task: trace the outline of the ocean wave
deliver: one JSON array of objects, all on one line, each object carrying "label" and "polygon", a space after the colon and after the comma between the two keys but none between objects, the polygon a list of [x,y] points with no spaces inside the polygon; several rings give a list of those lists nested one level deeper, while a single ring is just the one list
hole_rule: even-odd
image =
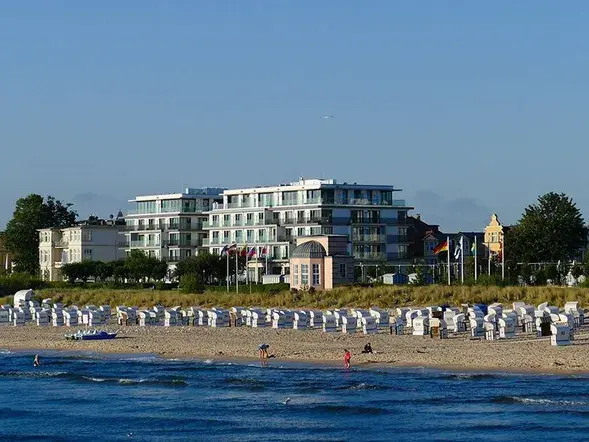
[{"label": "ocean wave", "polygon": [[379,407],[358,406],[339,404],[315,404],[317,405],[306,406],[306,410],[313,412],[326,413],[330,413],[342,415],[375,415],[388,414],[389,410]]},{"label": "ocean wave", "polygon": [[501,377],[497,374],[483,373],[452,373],[450,374],[446,374],[442,376],[443,379],[460,380],[471,380],[476,381],[492,379],[497,379]]},{"label": "ocean wave", "polygon": [[229,377],[224,380],[225,384],[231,387],[237,387],[245,389],[249,391],[261,391],[266,389],[265,385],[262,381],[255,379],[251,378]]},{"label": "ocean wave", "polygon": [[74,375],[62,376],[75,381],[98,383],[103,383],[109,385],[121,385],[128,386],[149,385],[156,386],[179,387],[185,387],[189,384],[183,379],[168,379],[146,378],[135,379],[129,378],[104,378],[78,375],[72,374]]},{"label": "ocean wave", "polygon": [[363,382],[360,383],[351,385],[342,386],[335,388],[338,390],[350,390],[354,391],[363,390],[388,390],[392,388],[392,387],[387,386],[383,385],[376,385],[370,384]]},{"label": "ocean wave", "polygon": [[559,400],[544,398],[537,398],[518,396],[500,396],[493,399],[493,403],[512,404],[537,405],[569,406],[584,406],[589,405],[589,402],[584,401],[564,400]]},{"label": "ocean wave", "polygon": [[57,371],[53,372],[45,371],[0,371],[0,377],[5,378],[45,378],[58,377],[68,372],[63,372]]},{"label": "ocean wave", "polygon": [[9,350],[5,349],[0,349],[0,355],[5,355],[12,354],[14,353]]}]

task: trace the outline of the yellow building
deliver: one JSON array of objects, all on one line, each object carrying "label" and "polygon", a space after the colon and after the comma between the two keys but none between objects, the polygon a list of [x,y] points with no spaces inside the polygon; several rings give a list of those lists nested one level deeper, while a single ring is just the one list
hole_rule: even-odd
[{"label": "yellow building", "polygon": [[9,253],[6,249],[3,242],[2,236],[0,234],[0,273],[4,271],[9,272],[12,268],[12,261],[11,257]]},{"label": "yellow building", "polygon": [[500,252],[502,248],[502,244],[504,236],[509,226],[503,226],[500,222],[496,214],[492,214],[490,222],[484,229],[484,243],[492,253],[496,254]]}]

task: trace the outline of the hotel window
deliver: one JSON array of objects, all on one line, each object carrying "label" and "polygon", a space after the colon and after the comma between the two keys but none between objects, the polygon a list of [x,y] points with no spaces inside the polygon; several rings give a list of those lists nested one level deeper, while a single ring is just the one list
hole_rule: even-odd
[{"label": "hotel window", "polygon": [[247,241],[250,242],[254,242],[254,230],[247,230],[246,233]]},{"label": "hotel window", "polygon": [[236,214],[235,217],[235,225],[240,225],[242,220],[242,218],[241,214]]},{"label": "hotel window", "polygon": [[225,226],[229,226],[230,224],[230,215],[224,215],[223,218],[223,222]]},{"label": "hotel window", "polygon": [[84,257],[82,258],[85,260],[92,260],[92,249],[84,249],[83,252]]},{"label": "hotel window", "polygon": [[265,239],[265,230],[263,229],[259,229],[258,231],[258,235],[259,241],[264,241]]},{"label": "hotel window", "polygon": [[346,264],[342,263],[339,267],[339,274],[340,278],[346,278]]},{"label": "hotel window", "polygon": [[299,278],[298,265],[294,265],[293,268],[293,283],[294,285],[298,285],[299,281]]},{"label": "hotel window", "polygon": [[[212,238],[214,239],[218,239],[219,237],[219,231],[213,231],[212,234]],[[227,232],[224,232],[224,236],[225,234]]]},{"label": "hotel window", "polygon": [[83,240],[86,241],[92,241],[92,231],[88,230],[84,231],[83,232]]},{"label": "hotel window", "polygon": [[319,264],[313,264],[312,267],[313,274],[312,276],[312,280],[313,286],[317,286],[320,285],[320,275]]},{"label": "hotel window", "polygon": [[258,223],[263,224],[264,220],[264,214],[262,213],[258,213],[257,217]]},{"label": "hotel window", "polygon": [[230,238],[230,232],[228,231],[223,231],[223,240],[225,243],[229,242]]},{"label": "hotel window", "polygon": [[309,266],[305,264],[301,264],[301,285],[304,286],[308,285],[309,281]]},{"label": "hotel window", "polygon": [[305,228],[297,228],[297,236],[304,236],[305,234]]},{"label": "hotel window", "polygon": [[247,213],[246,216],[246,221],[248,225],[252,225],[253,223],[253,214],[251,213]]}]

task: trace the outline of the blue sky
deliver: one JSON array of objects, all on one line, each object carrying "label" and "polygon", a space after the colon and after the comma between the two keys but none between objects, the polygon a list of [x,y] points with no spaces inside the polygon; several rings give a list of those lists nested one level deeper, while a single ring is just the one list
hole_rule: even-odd
[{"label": "blue sky", "polygon": [[535,201],[538,195],[553,190],[571,195],[589,219],[587,131],[589,92],[589,3],[578,1],[414,2],[386,1],[160,1],[21,1],[0,4],[0,142],[3,185],[0,189],[0,229],[11,216],[16,198],[34,192],[75,202],[83,215],[91,210],[106,217],[135,194],[174,192],[186,186],[238,187],[292,181],[300,176],[394,185],[404,189],[403,195],[427,221],[447,230],[481,230],[494,210],[505,223],[516,222],[526,205]]}]

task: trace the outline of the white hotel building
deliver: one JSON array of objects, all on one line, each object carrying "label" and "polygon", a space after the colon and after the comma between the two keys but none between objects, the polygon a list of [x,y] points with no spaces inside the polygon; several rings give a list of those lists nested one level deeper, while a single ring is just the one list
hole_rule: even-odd
[{"label": "white hotel building", "polygon": [[167,261],[173,268],[178,261],[197,254],[201,250],[207,234],[203,227],[203,223],[208,217],[204,212],[211,210],[214,203],[222,202],[221,192],[225,189],[215,188],[196,189],[188,188],[183,193],[139,196],[129,202],[135,204],[135,209],[128,213],[124,230],[125,239],[119,246],[125,250],[126,254],[135,249],[141,250],[148,255]]},{"label": "white hotel building", "polygon": [[205,244],[213,254],[219,254],[225,245],[236,243],[240,246],[256,247],[261,265],[265,260],[260,252],[267,246],[269,263],[268,274],[284,273],[288,267],[290,252],[297,237],[317,235],[343,234],[349,237],[348,252],[354,256],[356,263],[398,263],[407,258],[407,235],[406,218],[408,210],[413,208],[406,205],[404,200],[395,199],[395,193],[402,191],[391,186],[350,184],[346,183],[338,184],[334,179],[302,179],[298,181],[271,187],[225,190],[222,194],[222,202],[213,206],[204,227],[208,234]]}]

